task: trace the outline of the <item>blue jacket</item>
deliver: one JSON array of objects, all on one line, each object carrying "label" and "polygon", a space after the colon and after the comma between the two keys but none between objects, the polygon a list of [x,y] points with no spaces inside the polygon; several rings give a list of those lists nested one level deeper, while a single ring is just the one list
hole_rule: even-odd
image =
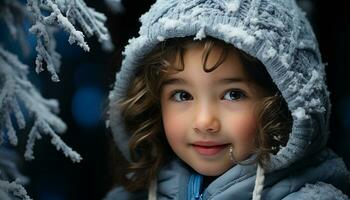
[{"label": "blue jacket", "polygon": [[[262,195],[263,199],[274,200],[292,200],[296,199],[305,200],[313,199],[322,200],[345,200],[349,198],[340,191],[346,191],[349,187],[349,175],[341,158],[335,155],[331,150],[325,149],[309,158],[300,161],[285,169],[283,169],[266,174],[264,190]],[[232,168],[212,182],[207,188],[201,188],[202,184],[201,175],[189,170],[179,159],[175,159],[160,171],[158,178],[158,189],[157,191],[159,200],[179,199],[188,200],[210,199],[217,200],[229,200],[234,199],[245,200],[251,199],[255,178],[256,165],[238,165]],[[147,199],[147,191],[136,193],[128,193],[121,187],[117,187],[108,194],[105,200],[128,199]]]},{"label": "blue jacket", "polygon": [[[142,24],[138,37],[130,39],[123,53],[124,57],[120,71],[117,73],[115,84],[109,95],[110,104],[109,115],[109,123],[117,146],[125,157],[129,160],[128,142],[130,135],[125,129],[120,111],[113,106],[115,102],[124,98],[144,56],[148,54],[159,43],[170,38],[191,36],[199,40],[208,36],[222,40],[259,59],[265,66],[269,74],[287,103],[293,118],[293,124],[288,143],[276,155],[272,155],[268,166],[265,172],[265,180],[261,199],[348,199],[343,193],[347,193],[349,188],[349,173],[342,160],[326,147],[327,141],[329,136],[328,125],[330,114],[329,92],[325,83],[325,71],[315,36],[307,19],[294,0],[158,0],[140,19]],[[209,184],[207,188],[202,188],[201,178],[189,169],[180,161],[175,158],[169,163],[163,167],[158,176],[157,183],[157,199],[192,199],[198,196],[203,199],[216,199],[220,200],[231,199],[251,199],[257,169],[256,165],[238,165],[233,167]],[[107,195],[106,200],[125,199],[147,199],[147,191],[132,194],[119,187],[114,189]]]}]

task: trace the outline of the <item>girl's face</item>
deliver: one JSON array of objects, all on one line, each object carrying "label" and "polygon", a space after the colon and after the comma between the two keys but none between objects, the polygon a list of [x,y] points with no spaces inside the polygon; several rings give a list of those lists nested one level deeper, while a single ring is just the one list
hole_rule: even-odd
[{"label": "girl's face", "polygon": [[[231,51],[226,59],[218,68],[213,71],[208,73],[203,70],[202,56],[203,48],[198,45],[193,45],[184,53],[184,70],[167,75],[162,85],[161,96],[162,117],[165,134],[169,144],[177,156],[199,173],[208,176],[218,176],[236,164],[230,159],[229,146],[233,147],[232,153],[236,161],[241,161],[247,158],[251,154],[254,147],[254,138],[256,133],[257,119],[254,109],[257,102],[265,95],[265,91],[251,79],[246,73],[237,53]],[[213,66],[220,57],[221,49],[216,47],[211,52],[206,66]]]}]

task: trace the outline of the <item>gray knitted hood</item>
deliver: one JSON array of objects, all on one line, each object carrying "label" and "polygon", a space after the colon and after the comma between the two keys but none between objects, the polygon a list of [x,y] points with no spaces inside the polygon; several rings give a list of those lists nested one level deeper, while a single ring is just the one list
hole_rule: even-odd
[{"label": "gray knitted hood", "polygon": [[128,144],[129,135],[125,131],[119,110],[112,107],[112,103],[124,97],[143,57],[147,54],[159,43],[170,38],[192,36],[196,39],[201,39],[208,36],[222,40],[233,45],[260,60],[266,67],[271,77],[285,99],[292,114],[293,124],[288,143],[276,155],[272,155],[270,165],[267,170],[272,171],[286,167],[305,156],[317,152],[325,146],[328,138],[328,124],[330,108],[329,95],[325,82],[325,72],[314,33],[304,14],[293,0],[158,0],[140,19],[142,24],[138,37],[129,40],[129,44],[125,48],[121,70],[117,73],[115,85],[109,96],[110,104],[108,121],[117,145],[126,158],[130,159]]}]

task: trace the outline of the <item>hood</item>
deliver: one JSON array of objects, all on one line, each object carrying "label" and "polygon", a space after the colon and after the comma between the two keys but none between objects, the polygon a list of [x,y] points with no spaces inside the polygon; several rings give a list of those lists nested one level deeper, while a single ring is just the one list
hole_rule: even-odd
[{"label": "hood", "polygon": [[114,137],[116,144],[126,158],[130,159],[127,141],[129,137],[124,128],[120,113],[117,109],[112,109],[112,103],[124,97],[142,59],[146,55],[159,43],[169,38],[193,36],[196,40],[208,36],[222,40],[233,45],[260,60],[266,67],[268,72],[287,103],[293,118],[293,124],[288,143],[276,155],[272,155],[270,164],[266,170],[272,171],[286,167],[305,156],[317,152],[325,146],[328,138],[328,125],[330,108],[329,93],[325,84],[325,73],[316,39],[311,27],[304,14],[293,0],[162,0],[158,0],[140,19],[142,24],[138,37],[130,39],[123,53],[124,57],[120,71],[116,75],[116,81],[114,87],[110,92],[109,99],[110,103],[108,121]]}]

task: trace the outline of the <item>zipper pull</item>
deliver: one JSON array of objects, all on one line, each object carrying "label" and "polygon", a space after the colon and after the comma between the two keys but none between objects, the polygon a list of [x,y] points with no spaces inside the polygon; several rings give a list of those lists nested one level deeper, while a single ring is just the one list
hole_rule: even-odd
[{"label": "zipper pull", "polygon": [[200,191],[201,193],[201,188],[203,180],[203,176],[198,174],[197,174],[195,179],[196,179],[195,194],[195,199],[198,200],[196,199],[201,199],[201,195]]},{"label": "zipper pull", "polygon": [[189,189],[189,195],[191,196],[190,199],[193,200],[201,200],[202,198],[201,190],[203,181],[203,176],[199,174],[192,174],[190,178]]}]

